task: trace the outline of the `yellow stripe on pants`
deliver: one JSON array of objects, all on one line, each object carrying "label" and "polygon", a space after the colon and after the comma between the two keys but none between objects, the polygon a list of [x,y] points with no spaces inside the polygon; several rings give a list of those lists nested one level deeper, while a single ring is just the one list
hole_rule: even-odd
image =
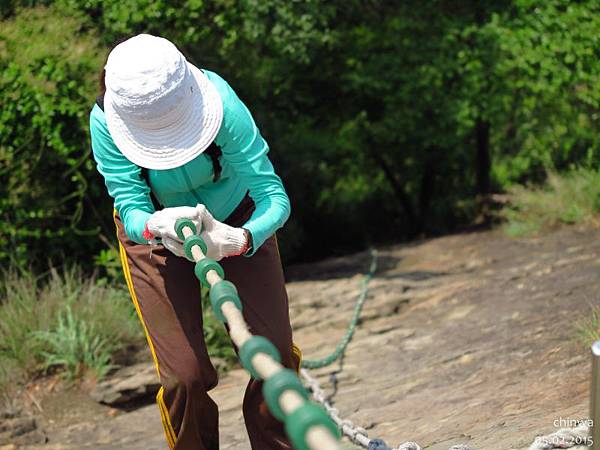
[{"label": "yellow stripe on pants", "polygon": [[164,402],[163,395],[164,390],[162,385],[157,394],[156,399],[158,404],[164,431],[170,450],[173,450],[176,440],[175,434],[172,426],[171,425],[168,410]]},{"label": "yellow stripe on pants", "polygon": [[[160,382],[160,370],[158,360],[155,351],[154,346],[147,329],[133,285],[126,252],[124,247],[118,239],[118,227],[115,219],[115,226],[117,226],[117,239],[119,243],[119,253],[122,266],[128,289],[139,319],[142,325],[154,362],[158,377]],[[161,385],[156,397],[161,415],[162,422],[168,445],[171,450],[174,448],[176,440],[176,434],[170,420],[170,417],[163,396],[164,389]],[[113,218],[116,219],[116,209],[113,213]]]},{"label": "yellow stripe on pants", "polygon": [[300,348],[294,343],[296,342],[292,342],[292,353],[296,356],[298,360],[296,368],[296,373],[299,373],[300,371],[302,360],[302,352]]}]

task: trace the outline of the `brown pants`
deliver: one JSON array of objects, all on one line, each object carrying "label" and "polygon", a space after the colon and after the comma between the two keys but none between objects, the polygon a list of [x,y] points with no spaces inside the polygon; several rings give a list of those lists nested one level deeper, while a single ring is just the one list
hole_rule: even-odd
[{"label": "brown pants", "polygon": [[[194,264],[172,254],[162,246],[154,247],[151,254],[149,246],[136,244],[127,237],[119,217],[115,216],[122,264],[129,290],[148,340],[161,384],[157,399],[169,448],[173,450],[215,450],[219,449],[218,408],[207,392],[217,385],[217,373],[210,360],[204,340],[199,283],[193,272]],[[293,345],[286,290],[276,239],[273,235],[258,250],[252,257],[241,256],[226,258],[221,261],[227,278],[236,285],[243,303],[243,315],[253,334],[262,335],[271,340],[281,353],[283,366],[297,369],[301,356],[299,350]],[[268,411],[262,395],[262,382],[251,378],[246,388],[243,404],[244,419],[253,450],[291,449],[282,425]],[[230,226],[242,226],[254,211],[254,204],[248,195],[226,221]]]}]

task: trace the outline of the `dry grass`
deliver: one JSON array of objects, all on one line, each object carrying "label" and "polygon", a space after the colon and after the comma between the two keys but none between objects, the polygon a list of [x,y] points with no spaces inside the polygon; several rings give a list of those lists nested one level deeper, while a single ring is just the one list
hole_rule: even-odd
[{"label": "dry grass", "polygon": [[86,278],[78,269],[71,269],[62,274],[54,271],[42,282],[31,273],[11,271],[4,274],[0,283],[0,389],[9,382],[22,381],[47,370],[56,370],[71,379],[87,376],[102,378],[111,367],[113,355],[130,344],[143,341],[143,334],[126,289],[97,282],[94,278]]},{"label": "dry grass", "polygon": [[580,319],[576,324],[576,340],[584,346],[584,347],[589,349],[593,342],[600,340],[600,306],[595,305],[591,305],[591,309],[590,314]]},{"label": "dry grass", "polygon": [[[129,296],[127,288],[117,282],[110,283],[84,275],[80,270],[73,268],[61,274],[54,270],[42,282],[30,272],[9,271],[0,278],[0,392],[8,385],[28,381],[38,375],[51,371],[59,374],[68,380],[101,379],[114,367],[115,357],[132,345],[146,346],[143,330]],[[219,359],[224,370],[238,360],[224,327],[215,317],[204,291],[203,307],[205,341],[211,356]]]},{"label": "dry grass", "polygon": [[578,168],[564,174],[549,172],[546,184],[540,187],[516,186],[509,191],[509,203],[500,214],[505,220],[504,229],[507,234],[512,236],[535,235],[565,224],[587,224],[595,226],[599,224],[598,215],[600,208],[600,172],[594,170]]}]

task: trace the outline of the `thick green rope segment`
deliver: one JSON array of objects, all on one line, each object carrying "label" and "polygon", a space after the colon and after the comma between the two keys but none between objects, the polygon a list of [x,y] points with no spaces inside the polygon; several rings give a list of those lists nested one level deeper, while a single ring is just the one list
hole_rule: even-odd
[{"label": "thick green rope segment", "polygon": [[209,286],[208,280],[206,278],[208,272],[214,269],[221,279],[225,277],[224,271],[222,267],[219,263],[214,260],[210,258],[204,258],[197,262],[196,262],[194,271],[196,276],[199,280],[203,286]]},{"label": "thick green rope segment", "polygon": [[355,306],[352,318],[346,332],[331,354],[323,358],[314,360],[303,360],[301,364],[302,368],[313,369],[322,368],[335,362],[344,353],[354,334],[362,308],[368,294],[368,287],[369,283],[374,276],[377,269],[378,254],[376,249],[371,249],[371,253],[372,259],[368,273],[362,281],[362,289]]},{"label": "thick green rope segment", "polygon": [[264,381],[262,391],[268,407],[272,414],[280,421],[284,421],[286,415],[279,402],[281,395],[287,390],[295,392],[305,400],[308,400],[308,393],[302,384],[295,371],[288,369],[282,369],[271,376]]},{"label": "thick green rope segment", "polygon": [[209,293],[209,297],[215,314],[218,320],[226,324],[227,320],[222,311],[222,307],[225,302],[231,301],[239,311],[242,311],[243,307],[235,285],[229,281],[225,280],[222,280],[212,286]]},{"label": "thick green rope segment", "polygon": [[[314,403],[308,401],[308,393],[302,384],[295,371],[289,369],[281,368],[263,382],[263,392],[269,409],[275,417],[284,422],[286,431],[295,448],[299,450],[311,450],[307,442],[307,437],[311,429],[316,426],[321,426],[330,431],[337,441],[340,437],[339,431],[336,425],[328,416],[326,411]],[[194,271],[202,286],[209,287],[207,275],[213,269],[221,279],[209,288],[209,294],[214,311],[222,322],[227,322],[221,308],[225,302],[231,302],[238,310],[242,311],[242,303],[234,284],[229,281],[223,279],[225,275],[222,266],[216,261],[205,256],[196,262]],[[253,335],[239,347],[239,357],[244,368],[256,379],[262,379],[261,375],[254,365],[253,360],[256,355],[261,353],[268,356],[281,365],[281,355],[273,343],[265,337],[257,335]],[[191,260],[195,260],[191,250],[197,245],[206,256],[206,243],[195,233],[196,229],[194,222],[188,219],[181,219],[176,222],[175,229],[178,236],[184,241],[183,246],[186,257]],[[304,402],[293,410],[290,414],[286,414],[280,403],[285,392],[295,392]],[[192,233],[185,237],[183,231],[188,226]]]},{"label": "thick green rope segment", "polygon": [[322,408],[314,403],[308,401],[295,410],[285,418],[285,430],[293,446],[297,450],[311,450],[307,442],[307,435],[311,427],[320,425],[326,427],[339,441],[340,435],[339,429]]},{"label": "thick green rope segment", "polygon": [[261,376],[255,368],[252,360],[257,353],[263,353],[270,356],[274,360],[281,364],[281,357],[279,352],[273,343],[268,339],[259,335],[254,335],[239,348],[239,357],[244,368],[251,374],[253,378],[260,380]]},{"label": "thick green rope segment", "polygon": [[192,248],[197,245],[199,246],[203,254],[207,254],[207,246],[204,240],[199,236],[194,234],[187,237],[184,241],[183,246],[184,252],[186,256],[189,261],[194,262],[194,257],[192,252]]},{"label": "thick green rope segment", "polygon": [[186,239],[183,233],[183,228],[188,227],[192,230],[192,233],[196,234],[196,226],[194,222],[190,219],[184,218],[180,218],[176,220],[175,225],[175,231],[177,235],[182,241]]}]

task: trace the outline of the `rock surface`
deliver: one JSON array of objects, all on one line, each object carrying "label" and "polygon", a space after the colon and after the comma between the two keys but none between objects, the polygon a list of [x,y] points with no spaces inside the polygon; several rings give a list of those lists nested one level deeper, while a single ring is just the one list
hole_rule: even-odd
[{"label": "rock surface", "polygon": [[26,416],[12,416],[4,414],[0,416],[0,450],[8,450],[11,446],[15,447],[19,444],[27,444],[42,443],[46,441],[46,437],[43,431],[38,428],[37,423],[34,417]]},{"label": "rock surface", "polygon": [[93,399],[101,403],[113,406],[147,398],[156,394],[160,387],[155,369],[153,363],[151,361],[144,363],[139,363],[132,366],[122,368],[105,381],[100,383],[92,390],[90,394]]},{"label": "rock surface", "polygon": [[[590,304],[598,304],[600,232],[568,228],[539,239],[509,239],[496,232],[464,234],[380,249],[379,270],[372,282],[360,325],[343,363],[313,372],[328,392],[341,415],[368,430],[370,436],[384,439],[392,447],[410,439],[431,450],[444,450],[461,443],[477,449],[526,449],[537,435],[555,432],[561,420],[578,420],[588,415],[589,353],[575,338],[577,319],[590,314]],[[309,265],[292,267],[286,272],[292,281],[288,285],[295,339],[309,359],[323,356],[332,350],[345,331],[371,257],[366,252]],[[107,449],[166,450],[157,406],[151,405],[129,413],[83,414],[67,426],[48,426],[48,444],[22,446],[27,450]],[[240,407],[247,376],[241,370],[232,370],[211,394],[220,406],[222,449],[249,450]]]}]

